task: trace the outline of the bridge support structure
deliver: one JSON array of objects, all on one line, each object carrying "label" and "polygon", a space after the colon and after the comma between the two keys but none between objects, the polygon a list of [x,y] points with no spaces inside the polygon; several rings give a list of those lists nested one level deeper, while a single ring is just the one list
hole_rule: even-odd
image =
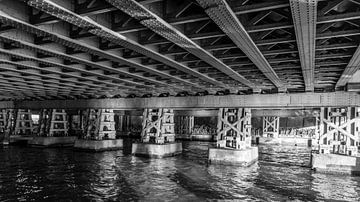
[{"label": "bridge support structure", "polygon": [[39,120],[39,124],[37,134],[27,143],[31,146],[36,147],[54,147],[61,146],[59,147],[68,146],[73,146],[76,139],[76,137],[72,136],[68,136],[68,123],[67,114],[64,109],[42,109],[40,113]]},{"label": "bridge support structure", "polygon": [[217,140],[215,148],[209,148],[209,154],[208,159],[210,163],[248,166],[252,164],[257,161],[258,157],[258,147],[251,147],[251,109],[247,108],[220,108],[218,112]]},{"label": "bridge support structure", "polygon": [[143,116],[142,130],[141,137],[141,142],[132,144],[132,154],[136,156],[141,156],[158,158],[172,156],[182,153],[182,143],[175,142],[175,131],[174,114],[174,110],[167,108],[150,109],[146,108],[148,109],[144,109]]},{"label": "bridge support structure", "polygon": [[190,139],[190,135],[192,134],[194,127],[194,116],[175,116],[175,132],[177,137],[175,138],[184,139]]},{"label": "bridge support structure", "polygon": [[15,120],[14,119],[14,110],[12,109],[2,109],[0,115],[0,143],[4,145],[8,145],[10,142],[10,134],[12,134],[14,127]]},{"label": "bridge support structure", "polygon": [[320,119],[319,128],[318,143],[317,150],[313,151],[311,157],[311,164],[312,168],[318,171],[329,172],[349,173],[359,175],[360,173],[360,161],[359,148],[360,134],[359,130],[360,124],[360,114],[359,107],[345,107],[341,108],[329,107],[321,107],[319,121]]},{"label": "bridge support structure", "polygon": [[279,136],[279,131],[280,117],[268,116],[267,117],[263,117],[263,136],[265,137],[278,138]]},{"label": "bridge support structure", "polygon": [[76,149],[83,150],[100,151],[111,150],[115,150],[122,149],[123,145],[123,139],[116,139],[116,134],[114,116],[115,115],[113,109],[89,109],[84,111],[83,116],[84,114],[83,127],[83,133],[82,137],[76,140],[74,146]]}]

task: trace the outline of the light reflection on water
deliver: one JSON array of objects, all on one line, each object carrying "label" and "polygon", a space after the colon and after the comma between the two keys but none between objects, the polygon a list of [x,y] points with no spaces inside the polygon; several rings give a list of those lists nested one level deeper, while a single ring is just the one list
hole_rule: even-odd
[{"label": "light reflection on water", "polygon": [[207,148],[213,143],[199,142],[184,142],[184,151],[182,155],[176,157],[161,159],[151,159],[141,158],[125,155],[120,151],[96,153],[77,152],[70,149],[39,149],[15,147],[0,147],[0,201],[13,200],[26,201],[51,200],[55,201],[64,200],[119,201],[205,201],[211,199],[237,199],[241,201],[314,201],[335,200],[360,201],[360,178],[356,177],[315,173],[309,170],[309,149],[301,147],[279,146],[259,146],[259,162],[250,167],[246,168],[231,166],[207,165]]}]

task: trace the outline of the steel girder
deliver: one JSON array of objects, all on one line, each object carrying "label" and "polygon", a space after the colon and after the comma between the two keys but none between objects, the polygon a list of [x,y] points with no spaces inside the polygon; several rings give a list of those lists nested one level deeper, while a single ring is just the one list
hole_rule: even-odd
[{"label": "steel girder", "polygon": [[43,11],[51,15],[59,18],[70,23],[86,30],[92,34],[105,39],[126,48],[147,56],[153,59],[161,62],[169,66],[179,70],[198,77],[216,86],[219,86],[223,88],[229,88],[226,85],[201,73],[197,72],[183,64],[177,62],[168,57],[165,56],[150,48],[141,45],[135,41],[101,25],[94,21],[89,18],[83,17],[49,0],[29,0],[28,5]]},{"label": "steel girder", "polygon": [[314,91],[314,79],[315,57],[315,43],[317,8],[317,0],[290,0],[290,5],[294,23],[295,31],[299,53],[300,60],[303,74],[305,86],[305,91]]},{"label": "steel girder", "polygon": [[354,54],[347,65],[341,76],[336,84],[336,87],[341,87],[346,85],[347,83],[352,77],[360,68],[360,45],[356,50]]},{"label": "steel girder", "polygon": [[108,2],[141,22],[139,23],[147,27],[156,33],[162,36],[168,40],[174,43],[180,47],[204,61],[208,63],[213,67],[224,73],[235,80],[240,82],[249,87],[253,89],[258,87],[256,86],[244,77],[223,63],[223,62],[216,58],[210,53],[191,40],[189,38],[174,27],[165,21],[145,7],[139,3],[133,0],[124,0],[120,1],[112,0],[107,0]]},{"label": "steel girder", "polygon": [[260,70],[276,87],[282,91],[286,91],[286,87],[284,84],[272,68],[268,62],[253,41],[243,26],[225,0],[214,0],[210,1],[204,0],[197,0],[198,3],[204,8],[206,12],[210,17],[226,34],[246,55]]}]

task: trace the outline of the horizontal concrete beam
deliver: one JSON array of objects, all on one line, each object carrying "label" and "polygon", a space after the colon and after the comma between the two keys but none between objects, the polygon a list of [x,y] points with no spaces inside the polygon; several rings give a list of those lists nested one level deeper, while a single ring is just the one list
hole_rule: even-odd
[{"label": "horizontal concrete beam", "polygon": [[101,108],[124,109],[160,108],[172,108],[176,109],[197,108],[209,108],[232,107],[265,108],[305,108],[327,106],[337,107],[352,106],[360,106],[360,95],[354,92],[334,92],[332,93],[308,93],[286,94],[256,94],[250,95],[206,96],[174,97],[135,98],[102,99],[76,100],[57,100],[35,101],[16,101],[14,104],[16,108],[37,109],[48,108],[71,109]]}]

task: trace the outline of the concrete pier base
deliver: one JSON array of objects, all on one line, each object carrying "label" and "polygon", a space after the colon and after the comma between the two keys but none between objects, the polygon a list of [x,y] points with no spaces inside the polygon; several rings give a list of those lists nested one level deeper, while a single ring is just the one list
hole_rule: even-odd
[{"label": "concrete pier base", "polygon": [[28,141],[28,145],[32,147],[71,147],[73,146],[75,141],[78,138],[74,136],[66,136],[64,137],[34,137],[30,140]]},{"label": "concrete pier base", "polygon": [[214,141],[214,135],[209,135],[211,134],[207,135],[203,134],[204,135],[190,135],[190,140],[197,141]]},{"label": "concrete pier base", "polygon": [[33,139],[33,136],[17,135],[11,135],[9,138],[9,144],[16,145],[27,145],[29,141]]},{"label": "concrete pier base", "polygon": [[360,175],[360,157],[350,156],[341,155],[337,154],[311,154],[311,167],[318,172],[334,173],[349,174],[356,175]]},{"label": "concrete pier base", "polygon": [[123,141],[122,139],[102,140],[88,140],[78,139],[75,141],[74,148],[78,150],[91,151],[104,151],[115,150],[119,150],[123,148]]},{"label": "concrete pier base", "polygon": [[132,154],[136,156],[139,156],[153,158],[159,158],[173,156],[177,155],[182,153],[182,143],[180,142],[174,142],[172,143],[159,144],[149,143],[133,143],[132,146]]},{"label": "concrete pier base", "polygon": [[249,166],[256,162],[258,159],[258,148],[256,147],[252,147],[245,149],[241,150],[222,148],[209,148],[208,153],[208,157],[209,163],[214,164],[235,165],[245,166]]}]

